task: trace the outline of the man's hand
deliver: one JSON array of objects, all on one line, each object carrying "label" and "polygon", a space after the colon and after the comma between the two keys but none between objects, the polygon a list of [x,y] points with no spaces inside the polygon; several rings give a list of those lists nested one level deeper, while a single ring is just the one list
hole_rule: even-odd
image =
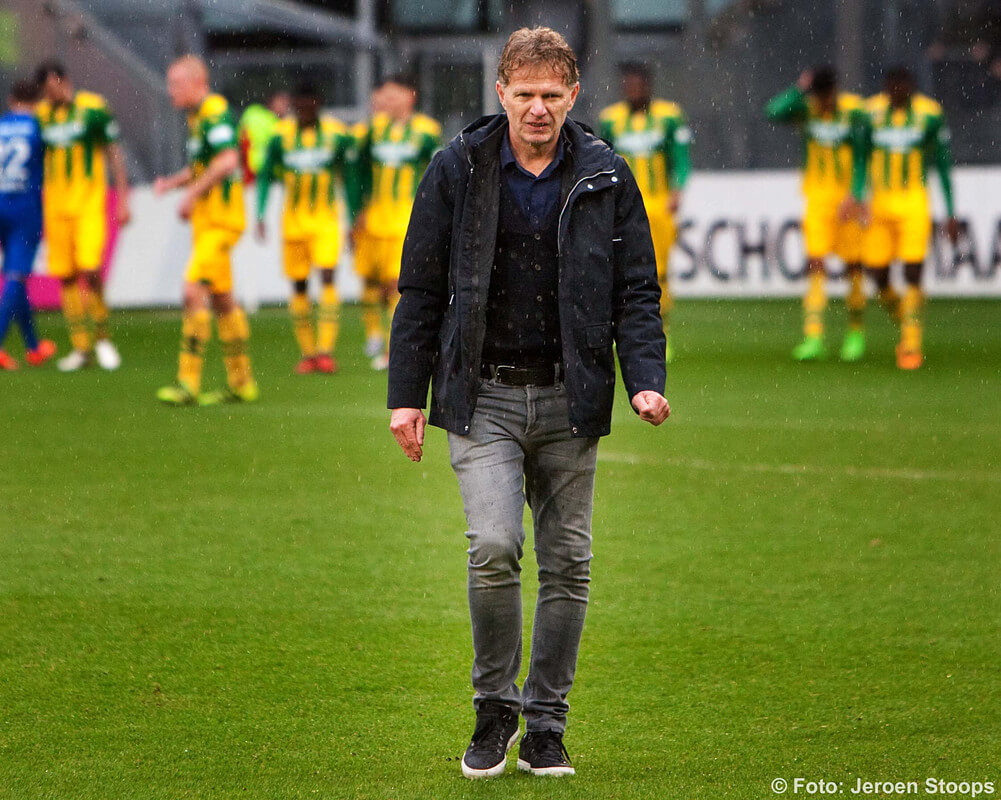
[{"label": "man's hand", "polygon": [[641,418],[655,426],[662,424],[670,414],[670,407],[665,397],[654,391],[649,390],[638,392],[630,402]]},{"label": "man's hand", "polygon": [[155,178],[153,185],[154,195],[158,197],[162,196],[174,188],[169,177],[160,176]]},{"label": "man's hand", "polygon": [[186,221],[190,219],[197,197],[191,190],[185,192],[178,207],[178,213],[181,219]]},{"label": "man's hand", "polygon": [[392,410],[390,425],[390,429],[399,444],[409,459],[414,462],[420,462],[422,457],[422,450],[426,420],[425,416],[421,410],[416,408],[397,408]]},{"label": "man's hand", "polygon": [[122,193],[117,196],[116,211],[116,220],[119,226],[127,226],[131,220],[131,213],[127,193]]},{"label": "man's hand", "polygon": [[267,228],[264,219],[258,219],[256,225],[256,237],[259,242],[265,242],[267,237]]},{"label": "man's hand", "polygon": [[677,213],[681,205],[681,191],[675,190],[670,193],[668,204],[668,210],[672,215]]},{"label": "man's hand", "polygon": [[957,245],[959,240],[962,226],[959,220],[955,217],[949,217],[946,222],[945,232],[952,245]]}]

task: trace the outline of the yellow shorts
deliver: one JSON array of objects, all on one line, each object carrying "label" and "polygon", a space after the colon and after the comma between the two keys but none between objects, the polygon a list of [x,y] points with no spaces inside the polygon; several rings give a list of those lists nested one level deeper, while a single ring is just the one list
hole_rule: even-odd
[{"label": "yellow shorts", "polygon": [[107,222],[103,207],[101,212],[92,211],[72,217],[47,216],[44,223],[48,257],[48,274],[59,279],[72,278],[80,272],[95,272],[101,267],[105,247],[107,232]]},{"label": "yellow shorts", "polygon": [[862,228],[856,220],[843,221],[840,216],[841,201],[817,200],[808,197],[803,219],[803,233],[807,257],[811,259],[821,259],[833,254],[846,264],[858,263],[861,259],[862,241]]},{"label": "yellow shorts", "polygon": [[648,216],[654,248],[658,278],[661,283],[666,283],[671,250],[675,243],[677,235],[676,224],[673,215],[665,210],[661,211],[648,212]]},{"label": "yellow shorts", "polygon": [[194,233],[192,253],[185,274],[185,281],[205,284],[213,294],[229,293],[233,289],[231,254],[232,249],[239,240],[241,232],[228,229],[216,228],[198,231]]},{"label": "yellow shorts", "polygon": [[366,231],[356,237],[354,257],[354,267],[358,277],[367,282],[384,284],[396,282],[399,278],[404,240],[405,236],[391,237],[374,236]]},{"label": "yellow shorts", "polygon": [[285,274],[288,279],[294,281],[306,280],[312,268],[325,269],[334,269],[337,265],[340,248],[340,237],[338,228],[334,226],[307,238],[283,239],[283,261]]},{"label": "yellow shorts", "polygon": [[902,216],[880,214],[874,209],[872,219],[863,236],[863,259],[866,266],[873,268],[881,268],[889,266],[891,262],[899,260],[905,263],[923,263],[927,253],[932,230],[932,220],[929,212],[926,208],[920,211]]}]

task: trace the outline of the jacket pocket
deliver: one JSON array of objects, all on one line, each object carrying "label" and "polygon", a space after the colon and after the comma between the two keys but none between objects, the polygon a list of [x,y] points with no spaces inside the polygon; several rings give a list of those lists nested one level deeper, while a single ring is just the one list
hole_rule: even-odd
[{"label": "jacket pocket", "polygon": [[593,349],[602,349],[610,347],[612,343],[612,323],[600,323],[591,325],[584,326],[585,342],[586,346]]}]

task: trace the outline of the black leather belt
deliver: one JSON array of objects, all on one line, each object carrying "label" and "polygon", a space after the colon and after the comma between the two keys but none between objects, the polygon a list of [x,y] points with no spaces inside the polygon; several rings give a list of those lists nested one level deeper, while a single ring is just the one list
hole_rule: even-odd
[{"label": "black leather belt", "polygon": [[563,364],[559,363],[526,367],[483,363],[481,370],[481,378],[494,380],[499,384],[522,387],[535,386],[551,386],[563,379]]}]

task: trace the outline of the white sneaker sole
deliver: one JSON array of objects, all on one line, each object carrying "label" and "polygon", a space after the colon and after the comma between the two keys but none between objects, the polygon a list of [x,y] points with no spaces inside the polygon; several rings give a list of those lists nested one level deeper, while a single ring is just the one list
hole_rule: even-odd
[{"label": "white sneaker sole", "polygon": [[575,775],[575,769],[571,766],[560,766],[537,768],[532,768],[528,762],[519,758],[517,764],[519,770],[543,777],[548,776],[557,777],[564,776]]},{"label": "white sneaker sole", "polygon": [[503,773],[506,767],[506,756],[517,740],[520,734],[520,730],[516,730],[506,745],[505,756],[497,765],[486,769],[477,769],[468,767],[463,757],[461,767],[462,773],[466,778],[473,779],[479,779],[495,777]]}]

